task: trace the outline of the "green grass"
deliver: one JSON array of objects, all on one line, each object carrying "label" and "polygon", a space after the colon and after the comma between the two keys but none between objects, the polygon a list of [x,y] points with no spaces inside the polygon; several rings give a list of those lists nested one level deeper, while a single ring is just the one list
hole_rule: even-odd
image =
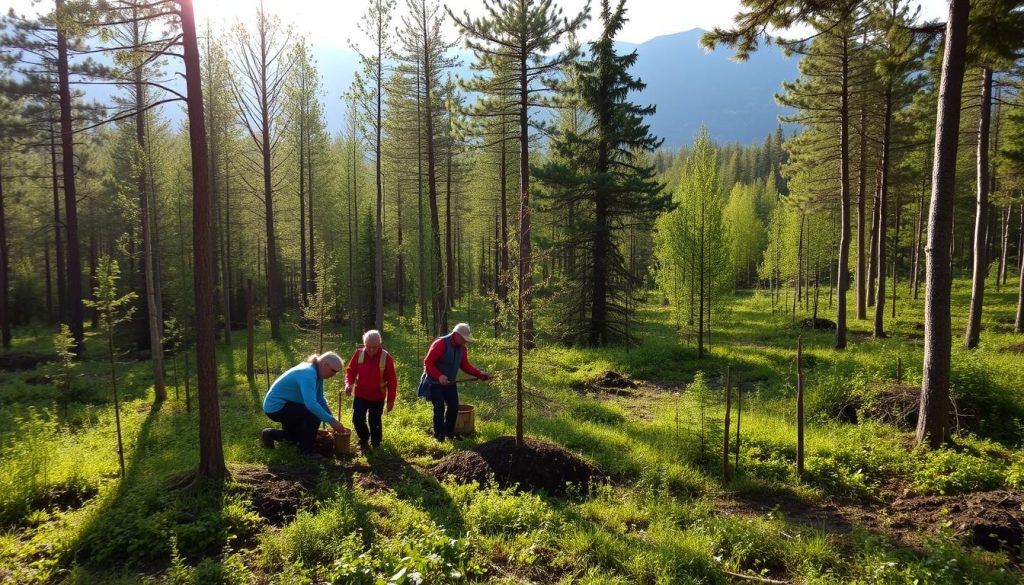
[{"label": "green grass", "polygon": [[[593,349],[545,345],[526,359],[526,428],[529,435],[553,440],[595,462],[609,480],[566,500],[481,486],[440,483],[418,470],[459,449],[514,432],[514,344],[485,330],[483,314],[456,313],[455,317],[479,324],[470,356],[477,365],[500,374],[492,384],[464,384],[461,400],[477,405],[477,436],[457,445],[436,443],[429,435],[430,405],[414,397],[421,356],[431,340],[403,319],[387,331],[385,344],[399,365],[400,397],[395,410],[385,416],[385,451],[356,463],[398,465],[405,471],[387,480],[387,489],[366,489],[327,470],[317,491],[294,520],[280,528],[267,525],[232,486],[181,491],[169,487],[197,464],[198,418],[192,381],[192,411],[186,410],[179,357],[177,386],[168,363],[169,399],[154,408],[148,361],[120,363],[127,472],[119,478],[106,359],[97,339],[88,340],[87,359],[75,368],[75,399],[65,415],[54,386],[40,379],[47,371],[0,373],[0,581],[91,583],[217,583],[414,582],[417,574],[431,582],[558,583],[729,583],[728,571],[816,583],[1014,583],[1021,579],[1006,555],[970,549],[940,533],[915,551],[863,528],[842,532],[789,520],[784,513],[740,514],[730,502],[781,496],[811,505],[828,500],[853,504],[882,502],[894,488],[946,494],[1024,485],[1024,382],[1019,355],[1003,350],[1021,341],[1006,322],[1015,307],[1012,291],[989,291],[981,347],[970,353],[954,343],[953,394],[975,417],[958,438],[958,448],[928,454],[910,449],[912,432],[866,420],[856,425],[834,422],[843,401],[894,381],[898,357],[906,384],[921,381],[920,302],[900,301],[900,317],[887,322],[889,339],[869,339],[870,324],[850,318],[851,347],[836,352],[830,333],[800,331],[788,314],[772,314],[767,298],[740,292],[713,331],[710,354],[698,360],[692,341],[679,337],[665,309],[652,303],[640,309],[640,346]],[[221,344],[218,359],[225,457],[231,465],[304,466],[288,447],[267,452],[258,447],[258,430],[269,423],[260,409],[267,378],[245,381],[244,331],[238,331],[232,348]],[[723,404],[719,381],[727,366],[744,387],[739,468],[728,485],[719,481]],[[270,341],[264,328],[257,330],[257,368],[269,366],[271,378],[316,349],[313,341],[284,326],[284,339]],[[797,336],[804,338],[808,394],[807,473],[800,481],[795,474],[794,351]],[[571,387],[609,369],[659,385],[641,399],[582,396]],[[17,332],[15,351],[47,351],[48,331],[38,328]],[[332,346],[346,357],[358,339],[347,328],[332,331]],[[969,296],[967,283],[957,280],[953,300],[962,310]],[[327,394],[334,410],[341,382],[331,381]],[[963,332],[963,311],[954,317],[954,332]],[[703,371],[707,390],[690,383]],[[820,314],[834,319],[824,302]]]}]

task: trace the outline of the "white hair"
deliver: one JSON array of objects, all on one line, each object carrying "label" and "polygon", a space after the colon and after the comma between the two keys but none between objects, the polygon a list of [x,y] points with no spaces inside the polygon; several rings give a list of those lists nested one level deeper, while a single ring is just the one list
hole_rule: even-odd
[{"label": "white hair", "polygon": [[325,364],[333,366],[338,370],[342,369],[343,365],[341,357],[336,353],[332,351],[329,351],[319,355],[312,354],[304,360],[307,363],[312,363]]},{"label": "white hair", "polygon": [[374,329],[365,332],[362,337],[363,344],[366,345],[370,341],[374,340],[378,343],[382,343],[382,338],[380,332]]}]

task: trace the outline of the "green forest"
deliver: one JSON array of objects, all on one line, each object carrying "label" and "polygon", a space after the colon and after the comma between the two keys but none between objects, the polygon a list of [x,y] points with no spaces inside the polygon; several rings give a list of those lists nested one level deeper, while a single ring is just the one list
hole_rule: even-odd
[{"label": "green forest", "polygon": [[[778,130],[749,145],[722,139],[703,126],[686,145],[666,145],[650,123],[659,106],[644,100],[645,81],[630,72],[640,56],[618,39],[636,9],[624,0],[592,0],[578,13],[549,0],[486,0],[463,12],[436,0],[363,0],[344,4],[345,17],[359,22],[358,71],[343,95],[329,95],[313,44],[294,26],[314,11],[276,14],[250,2],[246,20],[223,26],[198,21],[190,0],[39,0],[36,14],[9,10],[0,24],[0,584],[727,584],[1024,584],[1024,1],[948,0],[943,20],[925,19],[911,0],[741,0],[734,18],[704,33],[701,44],[745,62],[755,51],[779,50],[799,64],[798,75],[777,87]],[[345,108],[340,132],[330,129],[327,104]]]}]

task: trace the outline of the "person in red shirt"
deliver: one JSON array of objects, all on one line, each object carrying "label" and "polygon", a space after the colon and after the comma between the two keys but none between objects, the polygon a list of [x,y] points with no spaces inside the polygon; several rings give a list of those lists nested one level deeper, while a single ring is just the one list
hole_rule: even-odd
[{"label": "person in red shirt", "polygon": [[345,394],[350,395],[354,393],[352,421],[358,437],[359,446],[363,451],[380,447],[382,440],[382,414],[386,406],[387,412],[391,412],[396,398],[397,380],[392,356],[382,348],[381,334],[376,330],[370,330],[363,334],[363,347],[356,350],[347,365],[345,380]]},{"label": "person in red shirt", "polygon": [[455,326],[450,334],[436,339],[431,345],[423,361],[424,371],[421,381],[421,387],[425,392],[424,397],[429,398],[433,405],[433,431],[435,439],[441,443],[446,438],[461,438],[454,433],[459,404],[459,400],[456,382],[457,374],[460,369],[470,375],[482,380],[487,380],[490,376],[487,372],[479,370],[469,362],[467,343],[474,340],[469,325],[465,323],[460,323]]}]

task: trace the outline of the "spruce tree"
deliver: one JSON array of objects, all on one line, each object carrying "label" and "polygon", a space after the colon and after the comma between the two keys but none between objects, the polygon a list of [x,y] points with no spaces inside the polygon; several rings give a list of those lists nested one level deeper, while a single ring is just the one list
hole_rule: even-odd
[{"label": "spruce tree", "polygon": [[654,114],[655,106],[641,107],[628,100],[630,91],[641,92],[646,85],[630,75],[629,68],[637,61],[637,51],[622,56],[616,53],[613,41],[625,22],[625,1],[620,0],[613,9],[607,0],[601,0],[602,33],[590,46],[590,59],[572,64],[570,93],[590,116],[587,127],[557,132],[551,148],[558,157],[535,169],[535,176],[545,184],[559,189],[552,191],[551,204],[555,207],[576,206],[580,215],[565,237],[570,241],[583,242],[585,262],[578,265],[578,274],[569,274],[570,282],[590,301],[582,303],[590,317],[586,341],[591,345],[605,345],[611,340],[625,338],[630,291],[640,284],[639,278],[628,269],[622,252],[624,233],[630,225],[650,223],[655,214],[670,208],[670,195],[656,179],[656,168],[646,157],[663,142],[651,134],[644,117]]}]

